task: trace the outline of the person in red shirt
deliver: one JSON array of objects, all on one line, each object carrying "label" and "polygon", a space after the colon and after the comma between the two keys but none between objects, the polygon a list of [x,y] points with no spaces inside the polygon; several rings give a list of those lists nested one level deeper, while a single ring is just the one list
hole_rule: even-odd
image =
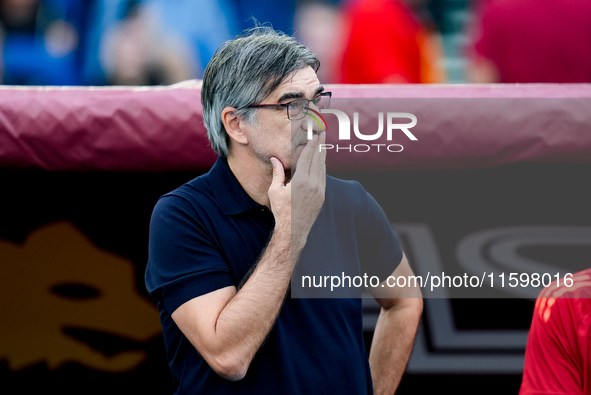
[{"label": "person in red shirt", "polygon": [[444,74],[440,65],[441,49],[437,40],[438,36],[433,34],[420,23],[403,1],[393,0],[354,0],[349,3],[344,12],[347,27],[345,36],[346,44],[343,55],[340,73],[342,83],[419,83],[440,82],[444,81]]},{"label": "person in red shirt", "polygon": [[474,22],[470,33],[472,43],[469,55],[468,78],[471,82],[486,83],[574,83],[591,82],[591,2],[587,0],[483,0],[475,11]]},{"label": "person in red shirt", "polygon": [[562,279],[559,288],[555,283],[541,292],[536,302],[525,355],[525,363],[520,395],[584,395],[591,394],[591,337],[591,268],[574,274],[572,286],[564,287]]}]

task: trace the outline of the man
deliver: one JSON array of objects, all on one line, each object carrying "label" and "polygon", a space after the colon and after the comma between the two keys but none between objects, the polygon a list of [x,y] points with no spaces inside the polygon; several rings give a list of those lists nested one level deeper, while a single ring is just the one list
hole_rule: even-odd
[{"label": "man", "polygon": [[520,395],[550,395],[554,394],[583,395],[591,393],[591,370],[589,366],[591,355],[591,269],[586,269],[552,284],[541,292],[536,302],[526,349],[524,371]]},{"label": "man", "polygon": [[[422,307],[418,290],[389,288],[378,300],[382,307],[368,363],[362,335],[360,298],[321,299],[291,297],[290,282],[294,271],[311,263],[320,268],[325,267],[308,248],[315,243],[320,254],[339,258],[327,263],[360,271],[361,252],[356,253],[357,238],[371,239],[375,246],[367,255],[398,276],[412,274],[394,233],[383,212],[360,185],[325,176],[325,151],[318,150],[326,134],[317,129],[312,140],[308,140],[305,116],[308,109],[330,99],[315,75],[319,65],[316,56],[292,38],[261,27],[219,48],[205,71],[202,90],[204,120],[213,149],[221,156],[209,172],[159,199],[151,217],[149,260],[146,275],[147,288],[158,303],[176,393],[233,394],[372,393],[372,381],[376,393],[394,393],[407,362]],[[347,240],[331,237],[330,231],[340,231]],[[342,215],[345,206],[353,206],[352,215]]]}]

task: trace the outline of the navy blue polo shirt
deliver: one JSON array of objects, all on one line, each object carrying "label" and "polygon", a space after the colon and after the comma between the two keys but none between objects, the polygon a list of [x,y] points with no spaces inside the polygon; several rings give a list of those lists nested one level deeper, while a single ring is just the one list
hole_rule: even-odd
[{"label": "navy blue polo shirt", "polygon": [[[173,373],[175,394],[307,394],[321,392],[328,394],[369,394],[373,392],[368,360],[363,338],[361,300],[357,298],[317,298],[318,294],[298,286],[304,298],[295,298],[289,292],[276,322],[267,339],[253,360],[245,377],[234,382],[223,379],[213,371],[172,320],[171,315],[178,307],[191,299],[230,285],[238,286],[267,245],[274,227],[273,213],[249,197],[232,173],[225,159],[220,157],[208,173],[198,177],[160,198],[153,212],[150,226],[149,257],[145,279],[148,290],[157,303],[161,319],[168,360]],[[367,267],[382,279],[392,273],[402,258],[399,241],[382,210],[372,197],[356,182],[339,180],[328,176],[325,203],[311,231],[297,270],[292,277],[292,287],[298,284],[302,275],[318,273],[306,271],[306,264],[321,268],[323,273],[355,275],[366,272],[361,261],[372,261],[380,264]]]}]

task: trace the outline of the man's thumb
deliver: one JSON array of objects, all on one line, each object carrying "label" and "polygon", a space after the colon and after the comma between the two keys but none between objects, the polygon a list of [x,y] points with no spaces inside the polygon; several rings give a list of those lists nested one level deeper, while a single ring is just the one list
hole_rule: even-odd
[{"label": "man's thumb", "polygon": [[273,177],[272,184],[279,183],[283,184],[285,179],[285,175],[284,168],[282,164],[277,158],[273,157],[270,158],[273,168]]}]

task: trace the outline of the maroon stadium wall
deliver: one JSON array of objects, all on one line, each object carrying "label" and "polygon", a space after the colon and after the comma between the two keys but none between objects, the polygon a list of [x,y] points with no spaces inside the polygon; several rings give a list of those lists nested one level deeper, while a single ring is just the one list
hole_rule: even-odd
[{"label": "maroon stadium wall", "polygon": [[[0,327],[0,393],[30,393],[56,391],[67,394],[170,393],[170,381],[157,312],[144,289],[143,278],[147,256],[148,227],[151,211],[158,197],[208,170],[217,157],[210,148],[202,122],[199,83],[192,81],[168,87],[90,88],[1,87],[0,92],[0,286],[2,319]],[[328,171],[339,177],[357,179],[378,200],[397,230],[416,275],[433,272],[484,274],[541,271],[556,273],[586,269],[591,261],[591,85],[489,85],[484,86],[338,85],[326,87],[333,92],[334,108],[357,113],[365,135],[377,126],[377,112],[394,111],[415,114],[418,123],[411,130],[418,140],[414,141],[398,131],[388,140],[383,136],[374,143],[383,144],[382,151],[363,152],[372,142],[357,140],[341,141],[336,117],[327,114],[328,143],[346,148],[327,152]],[[430,393],[446,389],[456,394],[493,394],[518,392],[533,301],[518,288],[506,287],[489,299],[478,294],[460,299],[449,289],[440,289],[436,298],[426,299],[422,323],[399,394]],[[369,300],[364,304],[365,336],[369,344],[378,310]],[[390,143],[404,146],[402,152],[388,152],[383,148]],[[345,145],[358,144],[348,151]]]},{"label": "maroon stadium wall", "polygon": [[[191,81],[168,87],[134,88],[4,88],[0,90],[0,166],[12,168],[35,168],[53,171],[191,171],[208,169],[216,158],[210,149],[202,121],[199,82]],[[347,169],[351,166],[385,170],[492,166],[523,161],[550,161],[589,162],[591,113],[590,109],[591,85],[564,85],[418,86],[339,85],[328,87],[333,93],[333,100],[341,100],[361,113],[360,117],[375,118],[373,108],[362,103],[373,104],[376,99],[388,100],[406,109],[412,103],[413,114],[420,120],[416,128],[420,143],[418,148],[393,157],[381,155],[358,155],[352,165],[350,157],[342,160],[329,156],[329,169]],[[328,143],[334,142],[336,134],[327,136]]]}]

